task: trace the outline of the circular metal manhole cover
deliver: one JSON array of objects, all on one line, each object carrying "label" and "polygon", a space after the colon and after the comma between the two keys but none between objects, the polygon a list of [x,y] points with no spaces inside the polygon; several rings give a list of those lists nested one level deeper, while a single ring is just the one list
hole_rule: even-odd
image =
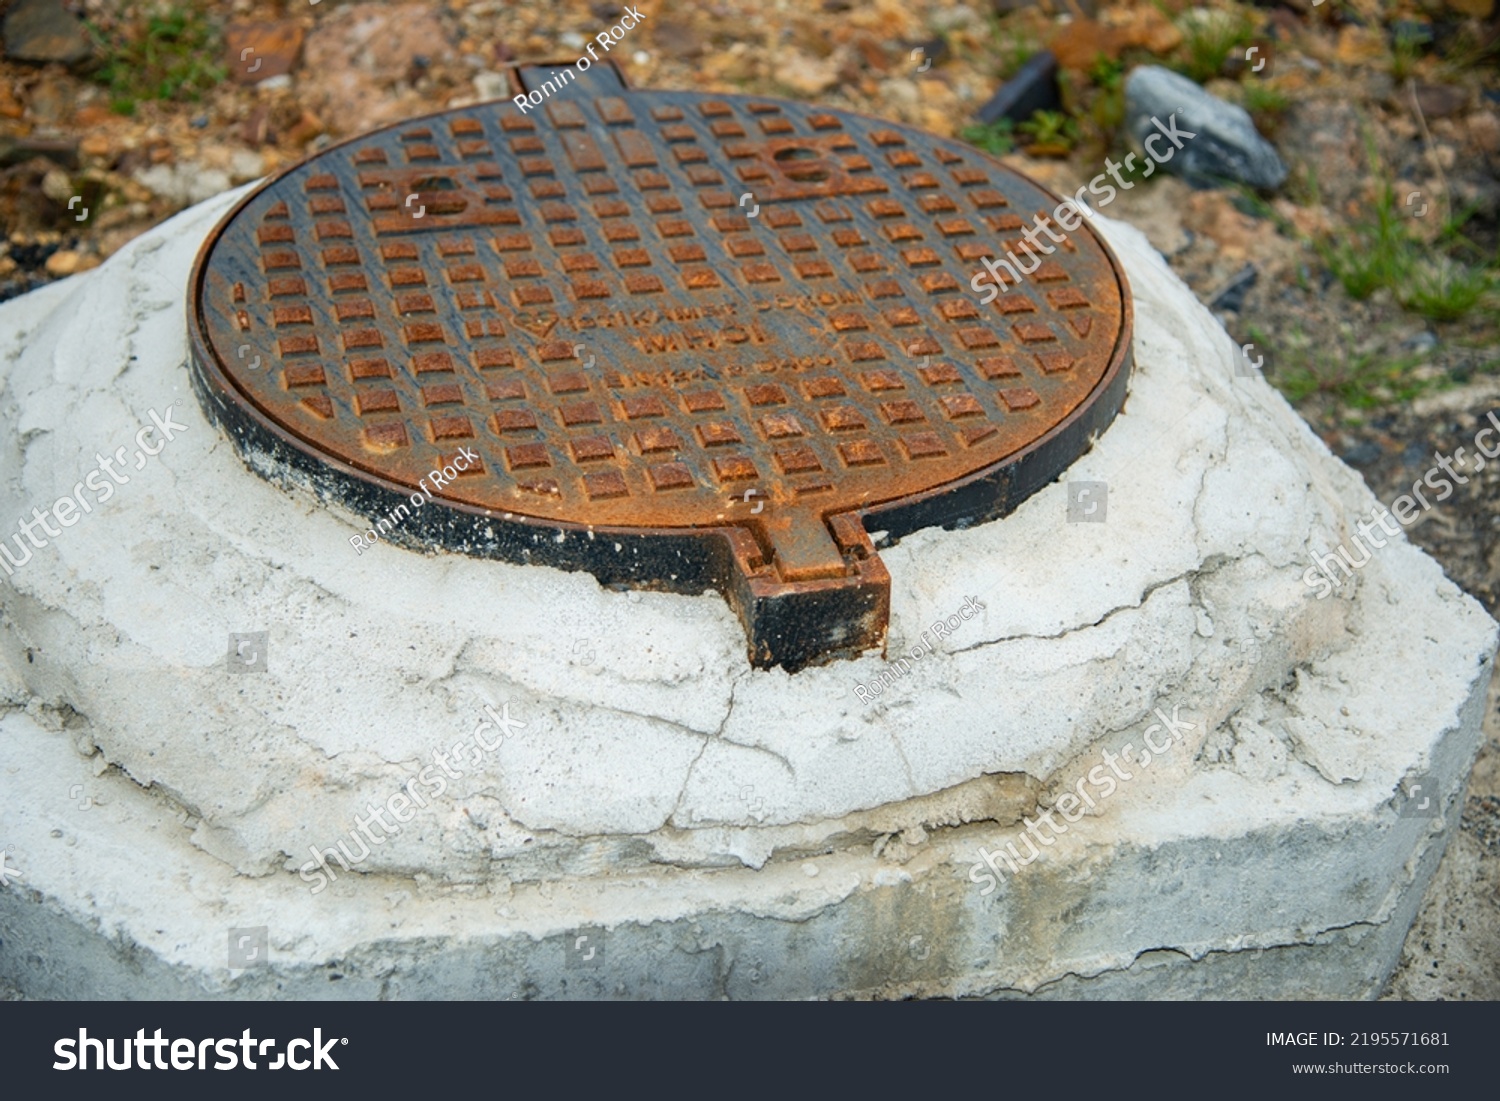
[{"label": "circular metal manhole cover", "polygon": [[[766,98],[628,90],[602,65],[536,109],[498,101],[401,123],[325,151],[266,183],[241,202],[206,242],[194,274],[189,312],[195,382],[204,405],[261,473],[304,481],[383,525],[398,542],[591,571],[604,582],[688,592],[722,590],[745,622],[755,663],[793,668],[882,643],[890,581],[865,531],[965,525],[1002,515],[1059,474],[1113,418],[1125,395],[1131,312],[1123,274],[1087,224],[1068,234],[1024,281],[985,304],[969,285],[984,256],[1025,255],[1019,235],[1057,206],[1054,195],[962,144],[863,116]],[[547,70],[521,68],[511,78],[535,88]]]}]

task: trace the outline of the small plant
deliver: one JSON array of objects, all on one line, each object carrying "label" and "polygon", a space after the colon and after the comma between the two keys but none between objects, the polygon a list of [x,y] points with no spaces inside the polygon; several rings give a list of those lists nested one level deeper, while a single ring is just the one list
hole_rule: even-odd
[{"label": "small plant", "polygon": [[196,8],[180,5],[152,14],[130,26],[121,37],[109,37],[90,24],[89,29],[104,59],[92,76],[111,91],[111,106],[118,114],[132,115],[138,102],[144,100],[196,100],[226,77],[227,69],[216,61],[223,47],[217,30]]},{"label": "small plant", "polygon": [[1118,60],[1110,59],[1107,55],[1098,54],[1088,71],[1088,77],[1095,86],[1106,91],[1113,91],[1122,88],[1125,69],[1124,63]]},{"label": "small plant", "polygon": [[1394,187],[1383,183],[1371,220],[1356,223],[1343,232],[1314,244],[1325,265],[1351,296],[1361,300],[1383,287],[1389,288],[1402,306],[1435,321],[1454,321],[1488,300],[1500,286],[1496,273],[1481,264],[1471,265],[1444,250],[1477,250],[1459,231],[1466,216],[1444,220],[1435,243],[1428,245],[1414,237],[1396,201]]},{"label": "small plant", "polygon": [[1403,24],[1396,29],[1392,41],[1389,71],[1395,81],[1404,81],[1413,76],[1424,49],[1431,41],[1431,33],[1409,24]]},{"label": "small plant", "polygon": [[1240,11],[1207,10],[1191,12],[1177,23],[1184,36],[1181,59],[1175,67],[1201,85],[1219,75],[1230,56],[1251,42],[1254,34],[1254,23]]},{"label": "small plant", "polygon": [[1444,51],[1444,60],[1440,68],[1444,80],[1458,82],[1471,71],[1485,65],[1493,66],[1500,57],[1500,39],[1468,24],[1461,24]]},{"label": "small plant", "polygon": [[1382,286],[1394,287],[1405,279],[1410,268],[1412,245],[1396,207],[1394,191],[1389,183],[1384,183],[1375,206],[1374,220],[1353,224],[1342,234],[1337,234],[1316,244],[1325,265],[1351,296],[1357,299],[1365,299]]},{"label": "small plant", "polygon": [[1279,124],[1282,117],[1291,105],[1290,97],[1272,85],[1263,81],[1246,79],[1243,83],[1243,106],[1261,131],[1273,131]]},{"label": "small plant", "polygon": [[1440,257],[1416,262],[1411,266],[1406,283],[1396,288],[1397,297],[1403,306],[1433,320],[1450,321],[1461,317],[1479,304],[1496,285],[1496,279],[1484,270],[1476,269],[1447,257]]},{"label": "small plant", "polygon": [[1067,153],[1078,140],[1078,130],[1076,122],[1064,112],[1045,110],[1038,110],[1026,121],[1016,126],[1015,130],[1031,139],[1027,150]]},{"label": "small plant", "polygon": [[1097,90],[1090,108],[1089,115],[1102,133],[1107,134],[1117,129],[1124,121],[1125,107],[1124,82],[1125,65],[1121,61],[1113,60],[1101,54],[1095,60],[1088,73],[1089,80]]},{"label": "small plant", "polygon": [[1001,118],[995,122],[969,126],[960,131],[959,138],[996,157],[1012,151],[1015,147],[1013,121],[1008,118]]},{"label": "small plant", "polygon": [[[1425,357],[1409,354],[1391,357],[1376,351],[1359,352],[1345,339],[1311,342],[1299,331],[1295,336],[1296,342],[1282,352],[1272,382],[1292,402],[1299,403],[1317,395],[1330,395],[1346,405],[1360,409],[1376,408],[1394,402],[1405,402],[1442,384],[1440,379],[1418,379],[1412,373]],[[1248,335],[1258,343],[1266,340],[1266,334],[1252,328]]]},{"label": "small plant", "polygon": [[991,26],[992,32],[1001,60],[997,75],[1000,80],[1009,80],[1028,61],[1040,51],[1041,44],[1029,26],[1018,20],[995,19]]},{"label": "small plant", "polygon": [[1133,186],[1152,183],[1163,174],[1149,157],[1143,156],[1127,147],[1117,150],[1117,159],[1121,162],[1118,172],[1119,179],[1126,185]]}]

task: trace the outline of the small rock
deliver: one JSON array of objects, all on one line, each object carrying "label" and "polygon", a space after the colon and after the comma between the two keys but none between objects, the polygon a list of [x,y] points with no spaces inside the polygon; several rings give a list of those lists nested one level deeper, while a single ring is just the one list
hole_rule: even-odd
[{"label": "small rock", "polygon": [[777,82],[804,96],[816,96],[839,84],[838,64],[831,59],[816,59],[800,53],[793,53],[779,61],[774,70],[774,77]]},{"label": "small rock", "polygon": [[1037,110],[1056,110],[1062,106],[1056,79],[1058,65],[1055,57],[1045,49],[1029,59],[975,114],[983,123],[993,123],[1004,117],[1018,123],[1028,120]]},{"label": "small rock", "polygon": [[907,50],[907,57],[918,74],[924,73],[931,74],[933,68],[944,64],[952,59],[952,51],[944,37],[940,36],[918,43],[914,49],[921,51],[912,58],[912,51]]},{"label": "small rock", "polygon": [[701,79],[733,83],[763,76],[757,54],[752,52],[744,42],[735,42],[728,49],[710,53],[698,63]]},{"label": "small rock", "polygon": [[1349,66],[1369,65],[1383,60],[1387,54],[1386,38],[1379,31],[1346,24],[1340,31],[1335,52],[1336,59],[1342,64]]},{"label": "small rock", "polygon": [[880,96],[893,104],[909,108],[914,108],[920,103],[921,91],[913,81],[899,78],[894,78],[882,82],[879,86]]},{"label": "small rock", "polygon": [[1418,353],[1423,353],[1431,350],[1438,345],[1438,337],[1430,331],[1424,330],[1402,342],[1401,348]]},{"label": "small rock", "polygon": [[61,0],[14,0],[5,16],[3,30],[6,57],[16,60],[40,63],[50,62],[77,63],[92,55],[92,48],[79,22],[65,9]]},{"label": "small rock", "polygon": [[31,86],[28,93],[28,113],[31,119],[45,127],[63,129],[71,127],[77,111],[78,82],[63,73],[44,71],[41,79]]},{"label": "small rock", "polygon": [[1091,18],[1075,19],[1064,25],[1047,42],[1047,47],[1062,68],[1085,72],[1099,57],[1116,60],[1124,46],[1124,36],[1114,28],[1105,26]]},{"label": "small rock", "polygon": [[281,20],[272,22],[233,23],[224,30],[225,62],[231,79],[242,84],[257,84],[278,76],[289,74],[295,66],[303,44],[304,28],[299,20]]},{"label": "small rock", "polygon": [[481,100],[496,100],[506,98],[509,91],[509,86],[506,78],[503,74],[491,71],[482,71],[475,74],[472,80],[475,95]]},{"label": "small rock", "polygon": [[575,31],[565,31],[559,37],[559,42],[564,48],[576,51],[582,51],[587,41],[582,34]]},{"label": "small rock", "polygon": [[1404,466],[1413,470],[1419,470],[1432,464],[1432,457],[1425,445],[1419,442],[1412,442],[1402,451],[1401,461]]},{"label": "small rock", "polygon": [[1384,452],[1378,444],[1370,441],[1364,441],[1345,451],[1341,457],[1346,464],[1357,467],[1371,466],[1383,457]]},{"label": "small rock", "polygon": [[64,277],[74,274],[79,271],[84,259],[81,253],[71,250],[58,250],[47,258],[44,266],[47,273],[55,277]]},{"label": "small rock", "polygon": [[1472,114],[1466,122],[1470,139],[1480,152],[1491,155],[1500,153],[1500,114],[1490,110],[1482,110]]},{"label": "small rock", "polygon": [[661,21],[654,24],[647,24],[652,40],[661,52],[668,56],[682,60],[692,60],[702,55],[704,51],[704,36],[698,33],[691,24],[665,16]]},{"label": "small rock", "polygon": [[265,174],[264,157],[253,151],[240,149],[233,152],[230,159],[229,174],[232,183],[237,184],[259,179]]},{"label": "small rock", "polygon": [[54,202],[65,204],[75,195],[70,175],[59,169],[53,169],[46,172],[41,183],[41,191],[46,197]]},{"label": "small rock", "polygon": [[1154,133],[1167,129],[1171,116],[1175,115],[1181,149],[1173,139],[1164,137],[1153,143],[1162,154],[1173,149],[1172,157],[1160,166],[1193,182],[1208,185],[1226,178],[1260,188],[1278,188],[1286,179],[1287,169],[1273,146],[1260,136],[1247,112],[1209,94],[1193,81],[1161,66],[1143,66],[1133,70],[1126,82],[1126,118],[1129,129],[1142,144]]},{"label": "small rock", "polygon": [[1417,102],[1423,114],[1429,121],[1459,114],[1466,106],[1470,97],[1467,90],[1456,86],[1418,83],[1415,90]]},{"label": "small rock", "polygon": [[1245,296],[1255,285],[1259,276],[1254,263],[1246,263],[1236,274],[1223,289],[1213,296],[1209,303],[1209,309],[1215,311],[1240,312],[1243,308]]},{"label": "small rock", "polygon": [[932,12],[928,22],[934,31],[944,33],[981,24],[982,20],[974,9],[964,4],[958,4],[953,7]]},{"label": "small rock", "polygon": [[1149,5],[1110,13],[1113,27],[1125,47],[1139,47],[1159,56],[1167,54],[1178,47],[1183,41],[1183,33],[1159,8]]},{"label": "small rock", "polygon": [[269,108],[264,104],[257,104],[249,112],[240,127],[240,138],[246,145],[257,147],[273,140]]},{"label": "small rock", "polygon": [[354,133],[419,113],[424,104],[429,111],[434,107],[408,84],[419,56],[433,66],[450,63],[457,55],[437,5],[426,3],[384,3],[362,2],[341,5],[322,17],[306,37],[298,82],[300,99],[333,133]]},{"label": "small rock", "polygon": [[76,168],[78,147],[72,141],[31,138],[12,138],[0,134],[0,168],[8,167],[26,162],[36,157],[42,157],[69,169]]},{"label": "small rock", "polygon": [[229,189],[231,182],[226,172],[214,169],[205,169],[188,161],[171,165],[153,165],[136,172],[133,179],[153,193],[183,207],[203,201]]}]

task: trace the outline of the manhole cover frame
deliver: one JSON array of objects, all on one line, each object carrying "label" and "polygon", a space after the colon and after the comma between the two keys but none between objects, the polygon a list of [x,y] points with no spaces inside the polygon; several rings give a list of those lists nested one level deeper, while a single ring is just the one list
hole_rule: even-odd
[{"label": "manhole cover frame", "polygon": [[[963,528],[1002,517],[1052,481],[1089,448],[1122,408],[1132,364],[1133,306],[1128,281],[1112,250],[1085,217],[1071,236],[1085,235],[1105,260],[1120,302],[1119,326],[1111,356],[1091,392],[1074,410],[1024,447],[961,477],[901,497],[823,516],[844,565],[843,576],[790,581],[778,577],[774,553],[746,516],[718,525],[649,528],[592,524],[488,508],[437,495],[413,509],[413,486],[351,463],[307,440],[266,413],[245,393],[210,345],[203,309],[209,262],[225,230],[252,202],[313,162],[384,132],[483,110],[514,110],[508,99],[422,115],[349,138],[282,169],[235,203],[200,247],[189,285],[189,337],[193,387],[208,418],[227,433],[247,466],[270,480],[309,489],[322,500],[366,517],[385,517],[406,504],[405,518],[382,538],[415,551],[443,549],[473,556],[591,573],[605,586],[696,595],[711,589],[723,594],[746,628],[751,664],[764,668],[780,665],[789,671],[883,647],[889,613],[890,577],[867,532],[882,532],[884,547],[924,527]],[[808,111],[812,106],[763,96],[732,96],[629,89],[619,80],[620,94],[683,96],[699,100],[785,104]],[[1063,201],[1047,188],[975,150],[965,150],[992,173],[1014,177],[1056,203]],[[933,143],[952,142],[922,130],[840,109],[836,113]],[[508,69],[512,84],[523,88],[527,73],[546,73],[548,65]]]}]

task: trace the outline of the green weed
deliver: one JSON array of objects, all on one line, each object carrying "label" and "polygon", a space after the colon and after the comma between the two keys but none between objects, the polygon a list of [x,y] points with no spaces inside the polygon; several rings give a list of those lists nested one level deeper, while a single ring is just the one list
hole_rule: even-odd
[{"label": "green weed", "polygon": [[1044,146],[1057,146],[1069,149],[1077,142],[1079,136],[1077,124],[1073,118],[1061,111],[1037,110],[1028,120],[1017,125],[1016,131],[1028,137],[1033,144]]},{"label": "green weed", "polygon": [[1426,48],[1431,43],[1431,35],[1404,25],[1395,34],[1392,41],[1389,69],[1390,74],[1395,81],[1403,82],[1414,75],[1418,64]]},{"label": "green weed", "polygon": [[961,130],[959,135],[961,139],[994,156],[999,156],[1012,151],[1015,147],[1014,132],[1015,126],[1010,118],[1002,118],[993,123],[972,125]]},{"label": "green weed", "polygon": [[1271,84],[1259,80],[1247,79],[1242,83],[1243,107],[1252,117],[1258,128],[1264,131],[1274,131],[1291,104],[1291,98]]},{"label": "green weed", "polygon": [[132,114],[140,100],[196,100],[227,76],[227,69],[220,61],[223,45],[217,28],[196,8],[180,4],[140,20],[118,37],[108,37],[91,24],[89,28],[104,60],[91,75],[110,90],[112,108],[119,114]]},{"label": "green weed", "polygon": [[1219,75],[1230,56],[1250,43],[1254,35],[1254,22],[1239,10],[1211,10],[1200,15],[1180,19],[1177,24],[1184,36],[1180,58],[1175,67],[1200,85]]},{"label": "green weed", "polygon": [[[1411,371],[1425,359],[1422,355],[1410,354],[1388,357],[1377,351],[1356,352],[1345,340],[1338,340],[1330,349],[1324,341],[1310,342],[1300,332],[1293,335],[1294,342],[1279,351],[1276,367],[1270,380],[1292,402],[1299,403],[1315,396],[1326,395],[1354,408],[1367,409],[1410,400],[1441,385],[1442,379],[1416,379]],[[1267,335],[1252,327],[1248,333],[1257,344],[1267,340]]]},{"label": "green weed", "polygon": [[1459,231],[1468,214],[1457,220],[1450,216],[1444,221],[1435,243],[1429,245],[1413,236],[1407,216],[1397,204],[1394,188],[1387,182],[1381,188],[1371,218],[1349,225],[1345,230],[1313,243],[1322,261],[1352,297],[1363,300],[1381,288],[1388,288],[1402,306],[1432,320],[1453,321],[1486,302],[1500,286],[1493,270],[1494,262],[1471,264],[1450,253],[1476,248]]}]

